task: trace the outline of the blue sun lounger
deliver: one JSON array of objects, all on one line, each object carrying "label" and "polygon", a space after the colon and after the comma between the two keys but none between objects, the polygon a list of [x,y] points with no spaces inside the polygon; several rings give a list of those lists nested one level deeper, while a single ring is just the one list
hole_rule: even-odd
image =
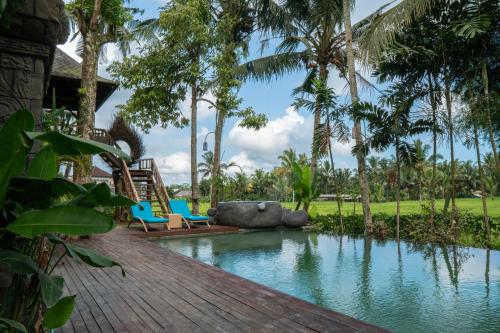
[{"label": "blue sun lounger", "polygon": [[184,221],[187,223],[191,222],[192,223],[206,223],[206,224],[209,228],[210,226],[208,222],[208,216],[194,215],[193,216],[191,212],[186,201],[187,200],[170,200],[169,203],[170,203],[170,207],[173,213],[181,215]]},{"label": "blue sun lounger", "polygon": [[148,231],[148,226],[146,226],[150,224],[161,225],[167,225],[168,230],[171,230],[168,224],[169,220],[167,218],[159,217],[154,215],[152,210],[151,203],[147,201],[140,201],[137,205],[131,206],[131,211],[132,219],[128,225],[129,228],[130,224],[136,222],[141,223],[147,233]]}]

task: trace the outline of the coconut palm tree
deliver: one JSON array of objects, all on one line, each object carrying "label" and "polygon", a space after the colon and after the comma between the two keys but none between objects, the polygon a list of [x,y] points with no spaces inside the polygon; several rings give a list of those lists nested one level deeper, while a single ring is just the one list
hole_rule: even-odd
[{"label": "coconut palm tree", "polygon": [[[290,72],[307,69],[307,74],[303,83],[296,91],[307,90],[315,78],[327,82],[331,69],[337,69],[344,78],[347,71],[344,48],[345,40],[342,31],[342,0],[303,1],[299,0],[290,0],[279,2],[268,0],[256,1],[256,9],[259,14],[257,18],[259,28],[265,37],[261,44],[265,47],[270,41],[276,39],[280,40],[273,55],[253,60],[240,66],[240,74],[246,78],[267,81]],[[321,110],[317,109],[314,113],[314,127],[313,137],[315,136],[321,121]],[[316,171],[319,156],[312,150],[311,161],[311,169],[314,175]],[[360,30],[370,22],[371,16],[358,23],[355,27],[356,31]],[[360,75],[356,74],[359,79],[367,83]]]}]

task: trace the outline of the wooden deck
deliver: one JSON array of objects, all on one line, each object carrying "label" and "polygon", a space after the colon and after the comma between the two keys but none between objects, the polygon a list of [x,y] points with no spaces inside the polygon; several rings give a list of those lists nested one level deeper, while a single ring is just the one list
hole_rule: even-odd
[{"label": "wooden deck", "polygon": [[128,233],[131,235],[144,238],[151,237],[181,236],[186,235],[204,234],[227,233],[234,233],[239,231],[239,227],[216,225],[211,225],[209,228],[205,225],[199,225],[190,229],[185,228],[179,229],[173,229],[169,230],[164,228],[151,227],[147,233],[139,226],[132,226],[128,229]]},{"label": "wooden deck", "polygon": [[297,299],[293,297],[238,277],[218,269],[160,247],[153,243],[132,235],[125,229],[118,229],[104,235],[94,236],[89,239],[76,241],[81,245],[112,257],[122,263],[128,275],[123,279],[119,269],[97,269],[66,259],[56,272],[66,278],[67,293],[77,294],[76,308],[71,319],[60,331],[65,332],[210,332],[218,331],[225,332],[384,332],[380,328]]}]

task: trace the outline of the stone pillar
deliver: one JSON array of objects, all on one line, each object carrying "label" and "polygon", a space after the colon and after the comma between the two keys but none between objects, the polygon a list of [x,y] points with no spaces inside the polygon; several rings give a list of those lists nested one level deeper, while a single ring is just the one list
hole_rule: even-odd
[{"label": "stone pillar", "polygon": [[56,45],[63,43],[67,40],[69,30],[68,19],[65,14],[63,0],[26,0],[23,6],[10,18],[8,28],[0,29],[0,128],[12,113],[21,108],[25,108],[31,111],[35,118],[36,128],[40,130],[40,122],[43,98],[46,92]]}]

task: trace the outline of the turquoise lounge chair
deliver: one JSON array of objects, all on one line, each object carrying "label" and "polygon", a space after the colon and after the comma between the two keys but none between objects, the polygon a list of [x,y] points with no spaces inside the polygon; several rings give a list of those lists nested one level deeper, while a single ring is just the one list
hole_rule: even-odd
[{"label": "turquoise lounge chair", "polygon": [[128,225],[128,228],[132,222],[140,222],[143,226],[145,231],[148,232],[148,226],[146,226],[150,224],[163,225],[167,225],[168,230],[171,230],[168,224],[169,220],[167,218],[159,217],[154,215],[152,210],[151,203],[147,201],[140,201],[137,205],[131,206],[131,211],[132,219]]},{"label": "turquoise lounge chair", "polygon": [[188,222],[195,223],[206,223],[206,224],[209,228],[210,226],[208,222],[208,216],[194,215],[193,216],[189,208],[186,200],[170,200],[170,207],[172,211],[172,213],[181,215],[183,219],[187,224]]}]

